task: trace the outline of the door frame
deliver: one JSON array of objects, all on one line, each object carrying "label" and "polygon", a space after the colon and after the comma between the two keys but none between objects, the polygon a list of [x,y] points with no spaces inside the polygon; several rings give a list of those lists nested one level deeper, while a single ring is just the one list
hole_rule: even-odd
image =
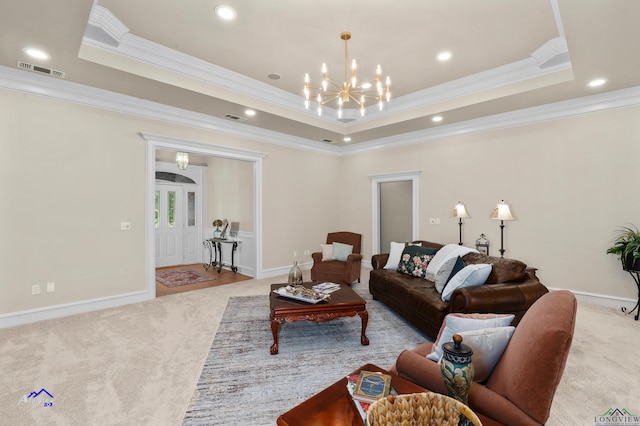
[{"label": "door frame", "polygon": [[256,261],[255,278],[261,278],[262,270],[262,162],[266,154],[258,152],[242,150],[167,136],[141,132],[141,136],[146,142],[146,200],[145,204],[146,216],[145,232],[146,246],[146,291],[152,299],[156,297],[155,280],[155,244],[154,237],[155,233],[154,220],[155,196],[155,153],[157,149],[187,152],[191,154],[218,157],[253,162],[253,168],[254,226],[256,245]]},{"label": "door frame", "polygon": [[412,240],[417,240],[419,237],[419,178],[421,171],[417,171],[399,172],[371,175],[369,177],[372,183],[372,212],[373,216],[372,221],[373,228],[372,237],[372,253],[379,253],[386,252],[380,246],[380,184],[389,182],[412,181]]}]

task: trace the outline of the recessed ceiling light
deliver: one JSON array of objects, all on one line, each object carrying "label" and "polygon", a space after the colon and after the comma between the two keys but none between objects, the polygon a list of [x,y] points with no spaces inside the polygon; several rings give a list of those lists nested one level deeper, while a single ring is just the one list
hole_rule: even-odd
[{"label": "recessed ceiling light", "polygon": [[437,55],[437,59],[440,61],[446,61],[452,58],[452,53],[448,51],[443,51]]},{"label": "recessed ceiling light", "polygon": [[250,116],[254,116],[256,115],[256,111],[252,109],[247,109],[244,111],[245,115]]},{"label": "recessed ceiling light", "polygon": [[234,20],[237,16],[237,12],[232,7],[225,5],[219,5],[215,7],[215,12],[217,16],[224,20]]},{"label": "recessed ceiling light", "polygon": [[346,142],[351,142],[352,139],[350,139],[352,138],[347,136],[343,138],[343,141]]},{"label": "recessed ceiling light", "polygon": [[30,56],[34,58],[39,59],[46,60],[52,58],[49,54],[42,50],[36,48],[32,48],[28,47],[30,48],[24,48],[23,51]]},{"label": "recessed ceiling light", "polygon": [[272,80],[279,80],[281,77],[281,75],[277,73],[271,73],[267,75],[268,78]]},{"label": "recessed ceiling light", "polygon": [[597,78],[592,80],[588,83],[589,88],[590,87],[598,87],[604,85],[607,81],[607,79],[603,78]]},{"label": "recessed ceiling light", "polygon": [[432,119],[433,122],[441,122],[443,119],[443,117],[439,115],[435,116],[433,116]]}]

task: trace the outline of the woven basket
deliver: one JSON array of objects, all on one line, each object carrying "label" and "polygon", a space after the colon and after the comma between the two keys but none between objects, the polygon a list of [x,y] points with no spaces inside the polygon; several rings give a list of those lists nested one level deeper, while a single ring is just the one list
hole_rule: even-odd
[{"label": "woven basket", "polygon": [[367,426],[420,426],[425,425],[444,426],[464,426],[468,425],[481,426],[480,420],[467,406],[456,400],[447,396],[432,392],[420,393],[401,395],[394,397],[383,398],[371,404],[367,412]]}]

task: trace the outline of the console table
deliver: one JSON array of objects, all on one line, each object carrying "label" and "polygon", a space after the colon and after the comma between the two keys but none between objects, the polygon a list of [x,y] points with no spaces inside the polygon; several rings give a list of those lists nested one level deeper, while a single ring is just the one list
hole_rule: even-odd
[{"label": "console table", "polygon": [[[234,273],[237,272],[238,268],[235,264],[235,254],[240,242],[239,240],[235,240],[213,238],[203,240],[203,246],[209,250],[209,263],[204,263],[203,266],[207,271],[212,266],[217,267],[217,272],[220,273],[223,266],[229,267]],[[231,244],[232,248],[231,255],[231,264],[223,264],[222,248],[222,244]]]}]

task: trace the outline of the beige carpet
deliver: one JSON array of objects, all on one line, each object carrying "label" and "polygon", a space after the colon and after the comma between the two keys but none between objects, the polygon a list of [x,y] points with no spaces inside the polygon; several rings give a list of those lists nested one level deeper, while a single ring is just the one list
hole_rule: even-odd
[{"label": "beige carpet", "polygon": [[[0,330],[0,425],[180,425],[195,387],[229,296],[266,295],[270,284],[278,279],[248,281],[173,295],[137,304]],[[614,309],[579,305],[575,340],[563,380],[556,395],[549,425],[594,425],[594,417],[612,408],[626,409],[633,414],[640,414],[640,364],[637,360],[637,352],[640,347],[640,323]],[[36,403],[20,401],[24,395],[44,389],[53,396],[53,406],[45,407],[41,397]],[[357,286],[367,286],[368,271],[363,271],[363,283]],[[336,380],[345,372],[336,371]]]}]

